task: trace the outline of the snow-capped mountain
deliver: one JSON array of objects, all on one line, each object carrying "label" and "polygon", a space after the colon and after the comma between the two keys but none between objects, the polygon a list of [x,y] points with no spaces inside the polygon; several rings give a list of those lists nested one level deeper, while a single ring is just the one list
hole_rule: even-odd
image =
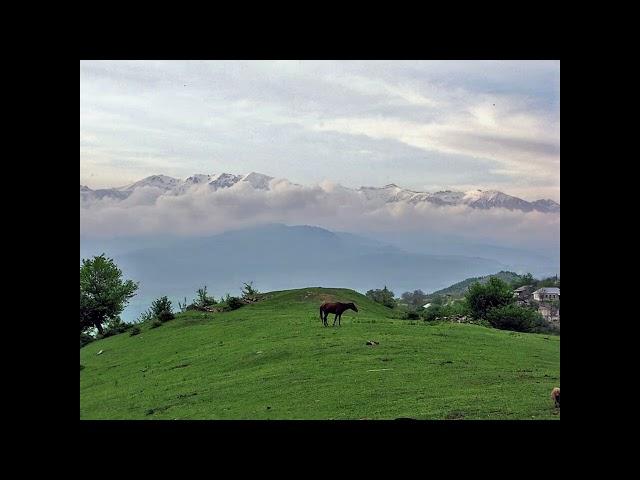
[{"label": "snow-capped mountain", "polygon": [[257,189],[268,190],[270,182],[274,178],[266,175],[254,172],[252,172],[242,177],[242,182],[248,182],[252,186]]},{"label": "snow-capped mountain", "polygon": [[386,203],[391,202],[406,201],[410,200],[413,196],[420,192],[415,192],[401,188],[394,184],[389,184],[381,188],[375,187],[360,187],[357,191],[364,195],[367,200],[380,202],[381,201]]},{"label": "snow-capped mountain", "polygon": [[412,196],[408,201],[413,204],[418,204],[424,202],[429,202],[441,206],[448,206],[460,204],[465,195],[465,192],[443,191],[433,193],[419,192]]},{"label": "snow-capped mountain", "polygon": [[474,208],[487,209],[500,207],[512,210],[532,211],[535,207],[531,203],[516,197],[511,196],[498,191],[490,190],[488,191],[474,190],[465,193],[464,197],[461,199],[461,203],[463,203]]},{"label": "snow-capped mountain", "polygon": [[535,210],[546,212],[560,212],[560,205],[556,202],[552,200],[548,199],[542,199],[531,202]]},{"label": "snow-capped mountain", "polygon": [[179,186],[182,182],[181,180],[171,177],[163,175],[152,175],[132,184],[119,188],[119,190],[126,191],[131,191],[143,187],[150,187],[159,188],[165,191],[169,191]]},{"label": "snow-capped mountain", "polygon": [[236,175],[225,173],[222,173],[211,176],[208,184],[211,189],[216,190],[223,188],[228,188],[232,186],[242,179],[242,175]]},{"label": "snow-capped mountain", "polygon": [[[534,211],[549,213],[556,213],[560,211],[560,205],[551,199],[542,199],[531,202],[494,190],[474,190],[465,192],[457,191],[418,192],[400,187],[394,184],[389,184],[382,187],[369,187],[365,186],[355,189],[339,186],[341,192],[352,192],[377,205],[388,203],[404,202],[415,205],[427,203],[442,207],[461,205],[477,209],[485,209],[502,208],[527,212]],[[245,182],[256,190],[270,190],[274,177],[255,172],[242,175],[222,173],[209,175],[203,174],[196,174],[183,180],[163,175],[153,175],[126,186],[118,188],[93,190],[86,186],[80,185],[81,202],[106,198],[120,200],[126,198],[138,188],[149,187],[158,189],[158,195],[182,195],[194,189],[207,189],[215,191],[232,187],[240,182]]]}]

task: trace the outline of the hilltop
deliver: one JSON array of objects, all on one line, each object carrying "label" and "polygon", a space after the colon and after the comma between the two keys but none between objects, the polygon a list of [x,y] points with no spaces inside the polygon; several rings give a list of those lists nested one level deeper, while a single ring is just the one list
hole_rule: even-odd
[{"label": "hilltop", "polygon": [[[392,419],[402,417],[421,419],[501,419],[560,418],[548,396],[552,388],[559,385],[559,337],[496,330],[474,325],[410,322],[394,318],[394,312],[350,289],[307,288],[267,293],[262,301],[225,313],[184,312],[155,330],[144,324],[139,335],[120,334],[91,343],[80,350],[80,419]],[[342,328],[322,328],[317,307],[328,299],[356,303],[360,312],[347,311],[342,317]],[[368,340],[380,342],[377,346],[365,345]]]}]

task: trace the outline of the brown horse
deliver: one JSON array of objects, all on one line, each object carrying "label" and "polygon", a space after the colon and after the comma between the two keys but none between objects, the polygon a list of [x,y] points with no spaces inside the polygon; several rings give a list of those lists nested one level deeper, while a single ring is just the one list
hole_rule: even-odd
[{"label": "brown horse", "polygon": [[341,326],[341,317],[344,311],[350,309],[358,313],[358,310],[354,303],[343,303],[338,302],[334,303],[323,303],[320,307],[320,317],[322,322],[324,326],[328,326],[327,319],[329,313],[335,314],[333,325],[334,327],[337,318],[339,326]]}]

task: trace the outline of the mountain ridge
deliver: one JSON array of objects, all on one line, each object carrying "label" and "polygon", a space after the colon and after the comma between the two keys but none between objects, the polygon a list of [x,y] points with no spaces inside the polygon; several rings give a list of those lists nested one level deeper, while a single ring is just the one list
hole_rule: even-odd
[{"label": "mountain ridge", "polygon": [[[527,212],[536,211],[546,213],[559,213],[560,204],[550,199],[541,199],[529,201],[495,190],[474,190],[464,191],[441,190],[434,192],[423,192],[400,187],[393,182],[382,187],[364,186],[353,189],[340,185],[341,189],[361,195],[369,202],[381,204],[402,202],[414,205],[428,203],[439,207],[454,206],[464,206],[476,209],[502,208]],[[139,188],[149,187],[159,189],[161,195],[182,195],[194,189],[199,189],[206,185],[212,191],[234,187],[238,184],[248,184],[252,189],[265,191],[270,190],[275,177],[256,172],[240,175],[222,172],[217,174],[195,174],[183,180],[165,175],[151,175],[131,184],[117,188],[92,189],[85,185],[80,185],[81,202],[96,199],[110,198],[121,201]],[[276,179],[287,183],[294,185],[286,179]]]}]

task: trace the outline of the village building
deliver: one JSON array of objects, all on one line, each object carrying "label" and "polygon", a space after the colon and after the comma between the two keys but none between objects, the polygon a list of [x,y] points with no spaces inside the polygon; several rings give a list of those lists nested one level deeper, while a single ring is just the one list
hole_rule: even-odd
[{"label": "village building", "polygon": [[533,286],[531,285],[526,285],[515,289],[514,292],[514,297],[515,297],[520,300],[524,300],[528,298],[530,295],[533,288]]},{"label": "village building", "polygon": [[560,311],[559,307],[549,304],[541,303],[538,308],[538,311],[547,322],[554,324],[558,327],[560,324]]},{"label": "village building", "polygon": [[534,300],[541,302],[548,302],[558,300],[560,299],[560,289],[556,287],[543,287],[533,292],[533,296]]}]

